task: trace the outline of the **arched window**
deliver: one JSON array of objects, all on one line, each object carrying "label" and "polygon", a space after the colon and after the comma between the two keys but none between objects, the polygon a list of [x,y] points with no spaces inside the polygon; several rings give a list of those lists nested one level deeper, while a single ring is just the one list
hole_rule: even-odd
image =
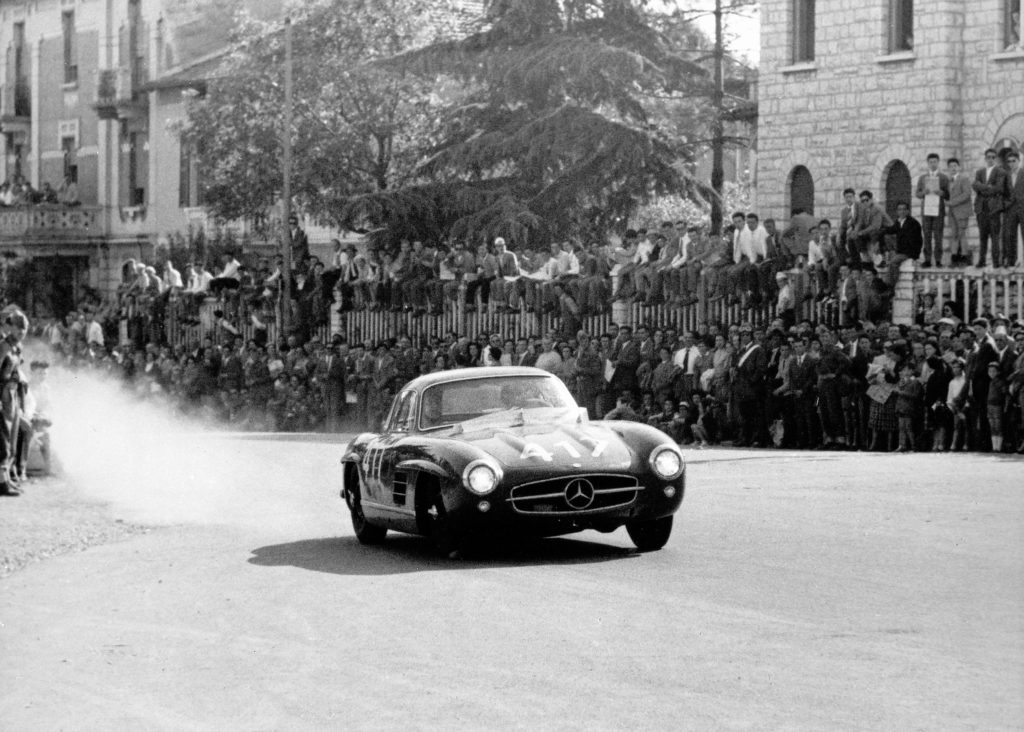
[{"label": "arched window", "polygon": [[805,166],[796,166],[792,171],[790,177],[790,204],[791,212],[801,209],[810,214],[814,215],[814,183],[811,174]]},{"label": "arched window", "polygon": [[892,219],[896,219],[896,208],[899,202],[907,203],[912,209],[912,182],[909,168],[900,160],[893,160],[888,166],[885,182],[885,210]]}]

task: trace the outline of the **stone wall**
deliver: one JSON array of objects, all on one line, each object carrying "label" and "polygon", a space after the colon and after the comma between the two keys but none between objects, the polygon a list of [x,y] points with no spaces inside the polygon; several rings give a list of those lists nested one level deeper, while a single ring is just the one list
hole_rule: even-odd
[{"label": "stone wall", "polygon": [[762,214],[785,220],[790,214],[789,182],[794,166],[803,165],[812,173],[815,186],[815,215],[836,216],[843,188],[870,189],[884,202],[886,176],[891,161],[901,160],[915,177],[923,172],[927,153],[959,157],[968,174],[981,165],[983,149],[993,144],[1002,129],[1020,145],[1024,139],[1024,53],[1002,53],[1002,0],[936,0],[915,3],[914,51],[887,54],[888,0],[835,0],[817,4],[815,59],[810,63],[791,64],[793,0],[763,0],[759,111],[758,188]]}]

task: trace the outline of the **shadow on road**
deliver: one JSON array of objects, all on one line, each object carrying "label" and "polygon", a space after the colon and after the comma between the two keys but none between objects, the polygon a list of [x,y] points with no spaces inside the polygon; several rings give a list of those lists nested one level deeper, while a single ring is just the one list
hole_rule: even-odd
[{"label": "shadow on road", "polygon": [[343,575],[384,575],[416,572],[526,566],[583,564],[628,559],[639,556],[635,550],[591,542],[558,538],[548,539],[531,539],[479,548],[473,551],[469,558],[459,560],[445,559],[434,555],[431,546],[425,539],[408,536],[389,537],[382,545],[371,547],[363,546],[353,537],[311,539],[256,548],[248,563],[260,566],[292,566],[308,570]]}]

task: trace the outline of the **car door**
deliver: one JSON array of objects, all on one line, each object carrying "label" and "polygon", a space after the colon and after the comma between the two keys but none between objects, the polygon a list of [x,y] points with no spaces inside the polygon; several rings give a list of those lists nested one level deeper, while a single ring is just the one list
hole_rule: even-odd
[{"label": "car door", "polygon": [[365,478],[364,512],[369,517],[383,518],[390,523],[406,511],[394,500],[394,482],[397,451],[401,442],[408,433],[414,411],[416,394],[411,389],[399,394],[384,424],[384,431],[371,440],[363,457],[363,470]]}]

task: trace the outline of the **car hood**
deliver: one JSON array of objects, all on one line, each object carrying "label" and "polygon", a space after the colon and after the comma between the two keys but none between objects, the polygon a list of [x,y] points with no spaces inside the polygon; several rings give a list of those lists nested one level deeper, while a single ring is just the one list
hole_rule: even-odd
[{"label": "car hood", "polygon": [[625,470],[633,464],[634,452],[617,433],[605,426],[592,423],[568,423],[546,424],[528,424],[517,426],[498,426],[462,433],[457,438],[481,450],[497,460],[507,468],[540,468],[576,470]]}]

